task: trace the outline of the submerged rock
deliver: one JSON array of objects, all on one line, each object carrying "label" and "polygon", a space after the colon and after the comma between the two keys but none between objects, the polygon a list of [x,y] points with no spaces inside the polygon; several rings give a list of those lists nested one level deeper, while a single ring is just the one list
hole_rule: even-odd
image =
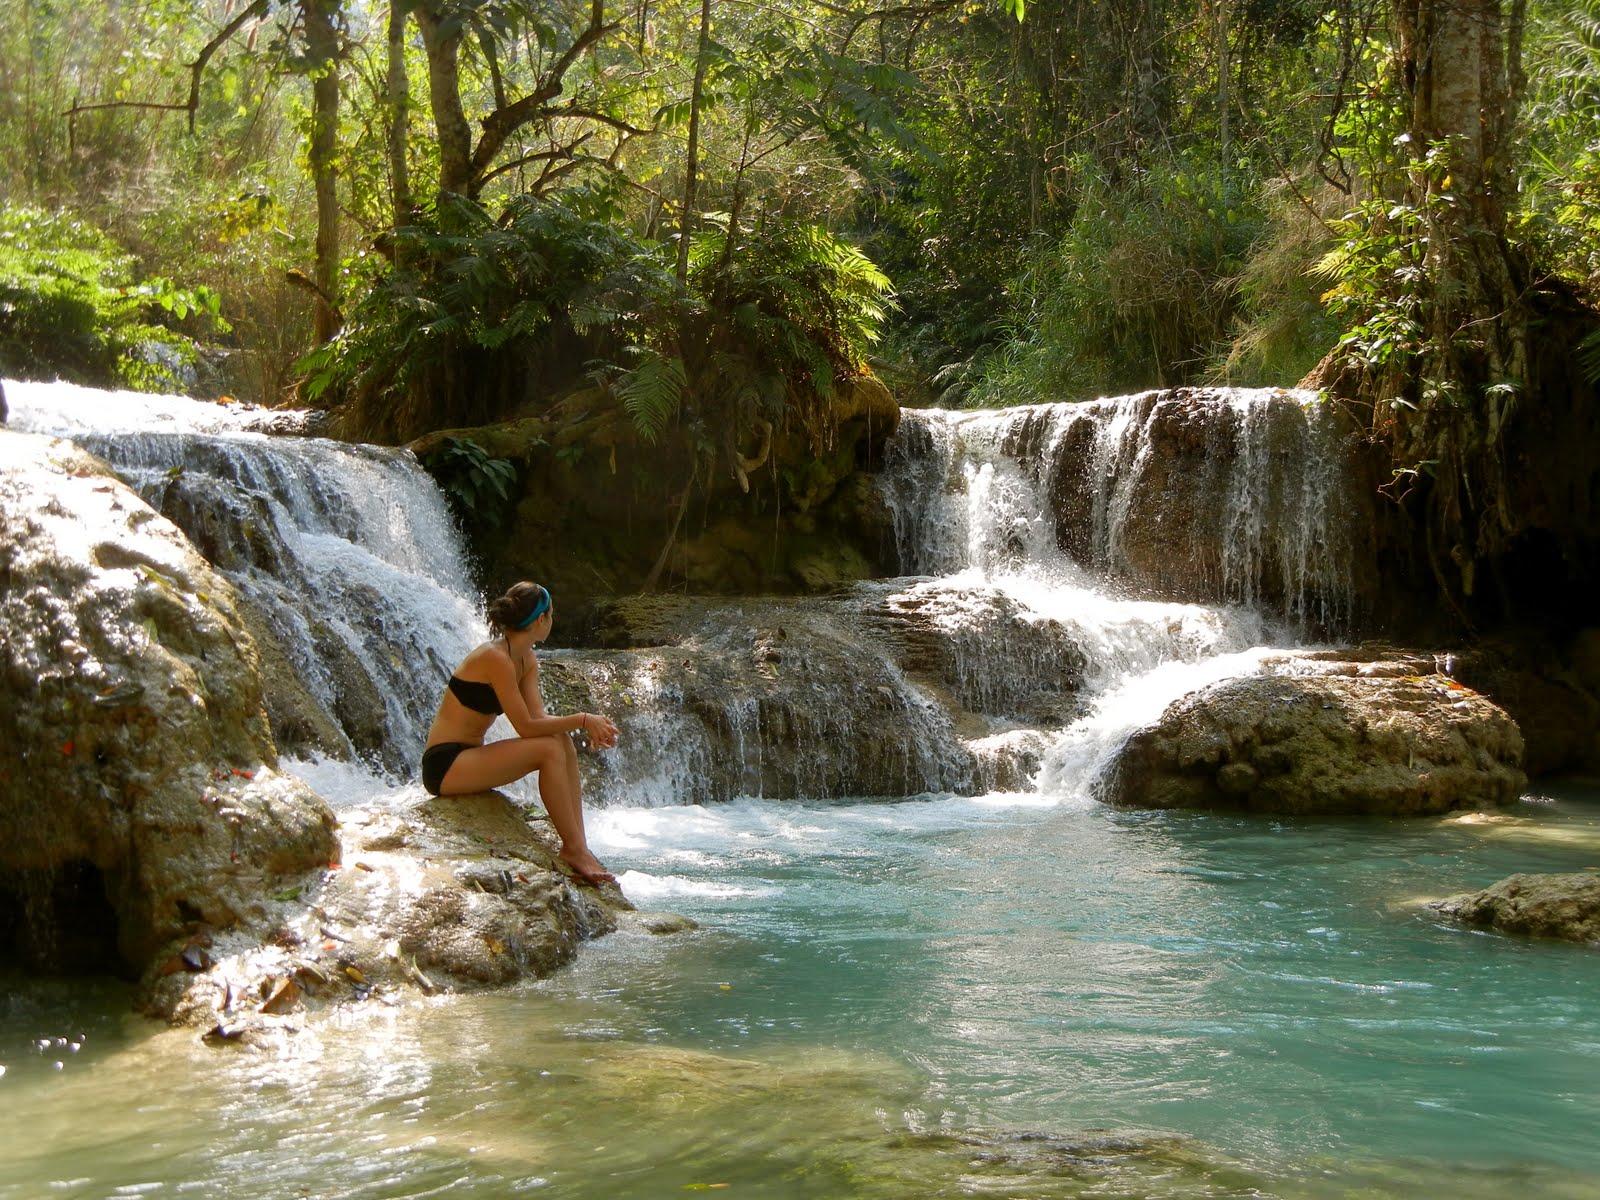
[{"label": "submerged rock", "polygon": [[1497,705],[1449,677],[1429,671],[1421,659],[1340,663],[1308,654],[1288,657],[1274,665],[1279,673],[1228,679],[1174,702],[1157,723],[1133,734],[1100,787],[1103,799],[1115,805],[1146,808],[1227,807],[1275,813],[1413,815],[1515,802],[1525,785],[1522,736],[1515,722]]},{"label": "submerged rock", "polygon": [[41,970],[140,970],[163,944],[198,930],[254,921],[263,895],[338,856],[332,813],[303,782],[275,773],[277,757],[265,714],[255,647],[242,628],[232,588],[211,570],[180,533],[92,457],[66,441],[0,431],[0,629],[0,896],[0,953]]},{"label": "submerged rock", "polygon": [[1463,894],[1432,902],[1428,907],[1436,913],[1470,925],[1492,928],[1504,933],[1551,938],[1594,944],[1600,943],[1600,873],[1576,872],[1545,874],[1516,874],[1476,893]]}]

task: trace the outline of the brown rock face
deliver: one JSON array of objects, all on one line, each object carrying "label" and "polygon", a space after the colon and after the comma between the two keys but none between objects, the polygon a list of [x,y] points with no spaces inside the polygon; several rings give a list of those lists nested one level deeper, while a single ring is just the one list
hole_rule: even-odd
[{"label": "brown rock face", "polygon": [[1105,800],[1118,805],[1144,808],[1229,807],[1274,813],[1411,815],[1514,802],[1525,785],[1522,736],[1516,724],[1499,706],[1441,674],[1384,674],[1381,664],[1340,664],[1291,658],[1282,667],[1321,674],[1274,674],[1230,679],[1174,702],[1159,721],[1130,738],[1102,789]]},{"label": "brown rock face", "polygon": [[0,954],[47,970],[103,969],[115,960],[134,973],[167,941],[203,925],[226,926],[251,919],[262,895],[282,879],[326,863],[338,855],[332,814],[304,784],[273,772],[277,758],[264,711],[255,647],[242,629],[231,590],[177,531],[91,457],[65,441],[0,431],[0,857]]},{"label": "brown rock face", "polygon": [[1470,925],[1493,928],[1505,933],[1561,939],[1593,944],[1600,943],[1600,875],[1582,872],[1551,874],[1515,874],[1479,892],[1447,898],[1428,905],[1433,911]]},{"label": "brown rock face", "polygon": [[[655,586],[709,595],[820,594],[882,572],[881,555],[892,552],[883,505],[869,477],[899,421],[899,407],[881,381],[865,376],[840,382],[810,428],[771,431],[743,446],[722,443],[710,471],[698,463],[703,447],[676,432],[645,445],[614,398],[592,390],[573,393],[539,417],[428,434],[409,445],[425,464],[448,436],[469,441],[518,467],[512,501],[498,522],[476,513],[465,524],[492,590],[523,577],[551,586],[558,598],[557,645],[585,633],[593,617],[595,601]],[[729,431],[712,430],[720,442]]]},{"label": "brown rock face", "polygon": [[1506,709],[1523,729],[1527,743],[1525,767],[1532,776],[1561,771],[1600,772],[1600,650],[1600,630],[1586,628],[1563,647],[1544,637],[1527,634],[1483,641],[1454,656],[1453,674]]},{"label": "brown rock face", "polygon": [[[1356,443],[1336,414],[1295,393],[1251,394],[1183,388],[1075,407],[1054,448],[1048,491],[1060,548],[1082,564],[1109,571],[1144,592],[1174,599],[1240,601],[1276,608],[1312,626],[1339,628],[1374,607],[1378,582],[1372,568],[1375,494]],[[1047,441],[1035,418],[1014,429],[1006,450],[1028,456]]]}]

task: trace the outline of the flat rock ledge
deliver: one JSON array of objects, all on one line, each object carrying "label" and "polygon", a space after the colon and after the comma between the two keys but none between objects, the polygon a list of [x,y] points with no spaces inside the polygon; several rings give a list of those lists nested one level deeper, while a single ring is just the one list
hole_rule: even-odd
[{"label": "flat rock ledge", "polygon": [[525,810],[497,791],[466,796],[428,799],[401,810],[347,811],[339,831],[346,850],[341,864],[276,897],[278,917],[266,938],[241,931],[192,938],[155,966],[147,978],[150,1012],[180,1024],[208,1026],[211,1041],[270,1041],[317,1011],[354,1003],[396,1003],[408,996],[491,989],[549,975],[572,960],[580,943],[624,928],[641,933],[672,933],[694,928],[694,922],[667,914],[639,914],[616,885],[580,886],[557,860],[558,841],[542,812]]},{"label": "flat rock ledge", "polygon": [[1495,930],[1503,933],[1600,945],[1600,872],[1573,872],[1541,874],[1517,873],[1481,891],[1454,896],[1432,902],[1427,906],[1430,911],[1465,924]]},{"label": "flat rock ledge", "polygon": [[1514,720],[1493,702],[1433,668],[1431,655],[1370,656],[1351,651],[1346,659],[1324,653],[1284,656],[1265,665],[1265,673],[1222,681],[1172,703],[1158,721],[1131,736],[1099,787],[1103,801],[1131,808],[1231,808],[1285,814],[1426,815],[1464,807],[1480,808],[1515,803],[1525,786],[1522,733]]}]

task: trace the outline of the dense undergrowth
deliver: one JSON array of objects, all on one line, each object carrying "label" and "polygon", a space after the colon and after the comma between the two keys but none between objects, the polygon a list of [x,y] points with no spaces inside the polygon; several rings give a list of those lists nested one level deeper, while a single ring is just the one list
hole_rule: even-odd
[{"label": "dense undergrowth", "polygon": [[[342,334],[310,357],[311,192],[297,144],[308,128],[313,63],[294,6],[241,30],[198,79],[187,118],[144,104],[183,85],[202,29],[179,29],[156,8],[138,15],[139,30],[81,12],[29,10],[12,30],[0,124],[7,184],[4,369],[151,387],[191,386],[195,338],[235,352],[222,386],[265,402],[295,395],[353,403],[373,431],[471,423],[594,381],[625,402],[646,437],[658,435],[686,397],[711,387],[745,424],[779,415],[765,388],[815,396],[867,357],[908,403],[1004,404],[1204,381],[1291,385],[1355,328],[1396,309],[1413,278],[1378,247],[1409,237],[1394,183],[1426,149],[1400,146],[1390,27],[1381,6],[1284,0],[1174,7],[1146,34],[1129,33],[1116,4],[1089,11],[1055,0],[1032,5],[1021,25],[1009,4],[914,23],[887,9],[823,28],[778,5],[758,17],[709,6],[711,37],[696,51],[691,8],[656,10],[652,46],[615,31],[585,50],[597,70],[634,72],[632,91],[585,78],[571,103],[600,122],[516,144],[538,170],[493,171],[466,197],[427,191],[445,169],[430,142],[428,56],[414,41],[399,61],[411,99],[403,180],[394,176],[392,60],[381,61],[381,26],[348,18],[342,46],[339,183],[347,252],[336,275]],[[1600,4],[1545,0],[1527,9],[1515,231],[1541,264],[1588,295],[1600,276]],[[540,25],[512,6],[457,45],[462,102],[504,107],[514,93],[516,45],[551,53],[582,33],[581,23]],[[681,140],[691,123],[698,140],[694,213],[672,207],[686,183]],[[119,55],[134,32],[174,50],[171,61]],[[84,112],[58,79],[74,70],[100,93]],[[179,319],[190,310],[226,317],[227,325]],[[401,186],[414,200],[396,220]]]}]

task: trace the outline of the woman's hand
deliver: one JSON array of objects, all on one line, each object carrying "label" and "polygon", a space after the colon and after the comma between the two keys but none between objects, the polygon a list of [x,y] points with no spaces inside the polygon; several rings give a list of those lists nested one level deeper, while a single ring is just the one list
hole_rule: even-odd
[{"label": "woman's hand", "polygon": [[620,731],[610,719],[600,714],[583,713],[582,727],[591,747],[595,749],[605,749],[614,746],[618,739]]}]

